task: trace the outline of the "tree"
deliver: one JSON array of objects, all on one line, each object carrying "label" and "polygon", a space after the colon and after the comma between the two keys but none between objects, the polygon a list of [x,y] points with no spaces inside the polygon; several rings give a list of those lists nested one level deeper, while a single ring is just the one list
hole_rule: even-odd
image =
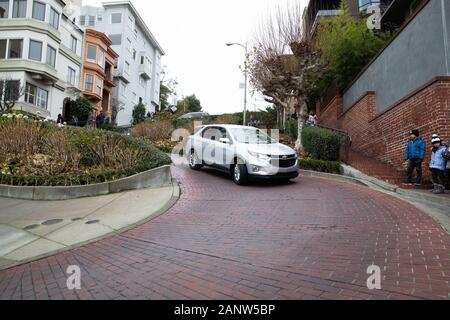
[{"label": "tree", "polygon": [[132,116],[132,124],[135,125],[145,121],[146,111],[145,105],[142,103],[138,103],[140,104],[135,105],[133,109]]},{"label": "tree", "polygon": [[160,82],[160,111],[166,110],[170,107],[170,103],[169,100],[170,96],[175,95],[176,97],[176,88],[178,84],[178,83],[177,79],[173,78],[168,78],[168,74],[165,69],[166,68],[165,66],[161,72],[162,76],[162,78]]},{"label": "tree", "polygon": [[70,101],[70,114],[69,116],[75,115],[80,123],[85,123],[88,121],[90,114],[92,111],[92,109],[90,101],[84,98],[79,97],[75,100]]},{"label": "tree", "polygon": [[114,125],[118,124],[117,123],[117,119],[119,112],[125,109],[125,104],[118,99],[116,98],[112,98],[111,107],[111,123]]},{"label": "tree", "polygon": [[341,4],[341,15],[322,21],[318,28],[317,45],[322,54],[321,59],[322,64],[327,66],[327,79],[334,79],[339,90],[343,92],[375,54],[380,50],[390,36],[390,32],[378,32],[368,29],[365,19],[359,19],[352,17],[347,6],[344,1]]},{"label": "tree", "polygon": [[250,81],[255,88],[267,97],[266,100],[272,103],[297,119],[298,123],[298,137],[296,143],[296,148],[300,153],[303,148],[300,135],[308,117],[308,97],[315,90],[322,68],[320,64],[320,54],[314,47],[303,35],[302,22],[302,14],[300,2],[286,4],[285,6],[280,5],[276,13],[267,17],[259,26],[255,39],[256,45],[254,49],[253,58],[249,66]]},{"label": "tree", "polygon": [[178,109],[180,109],[186,112],[201,112],[202,108],[200,100],[197,98],[195,94],[194,94],[184,98],[184,99],[178,102]]},{"label": "tree", "polygon": [[168,109],[169,105],[168,99],[170,95],[172,93],[171,89],[167,86],[161,81],[160,84],[160,110],[164,110]]},{"label": "tree", "polygon": [[20,97],[24,95],[24,88],[21,84],[19,80],[4,79],[0,79],[0,112],[8,112],[13,109],[16,103],[20,98]]}]

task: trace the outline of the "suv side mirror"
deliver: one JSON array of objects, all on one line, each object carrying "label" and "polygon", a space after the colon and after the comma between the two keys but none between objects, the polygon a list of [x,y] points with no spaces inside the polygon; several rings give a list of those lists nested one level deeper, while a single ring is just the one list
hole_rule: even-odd
[{"label": "suv side mirror", "polygon": [[231,140],[228,138],[221,138],[220,137],[219,142],[226,144],[231,144]]}]

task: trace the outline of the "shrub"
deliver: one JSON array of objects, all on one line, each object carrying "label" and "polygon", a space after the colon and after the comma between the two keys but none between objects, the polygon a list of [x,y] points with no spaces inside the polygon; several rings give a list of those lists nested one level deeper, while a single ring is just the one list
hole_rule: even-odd
[{"label": "shrub", "polygon": [[303,146],[305,150],[313,159],[320,160],[335,161],[339,160],[339,155],[341,143],[341,136],[333,131],[312,126],[310,126],[303,129],[301,138]]},{"label": "shrub", "polygon": [[304,170],[308,170],[337,174],[342,174],[340,162],[334,161],[315,160],[313,159],[301,159],[300,162],[300,168]]},{"label": "shrub", "polygon": [[75,115],[78,119],[78,121],[82,123],[86,123],[89,118],[92,109],[89,100],[82,98],[78,98],[75,100],[70,101],[70,114],[67,116],[72,117],[70,116]]},{"label": "shrub", "polygon": [[132,124],[135,125],[141,123],[145,121],[146,112],[145,105],[141,103],[135,105],[132,112]]},{"label": "shrub", "polygon": [[295,120],[289,120],[287,121],[286,122],[286,128],[285,132],[291,139],[296,140],[298,135],[298,122]]},{"label": "shrub", "polygon": [[172,121],[168,120],[157,120],[159,121],[141,123],[133,127],[131,131],[131,136],[137,138],[142,138],[147,141],[152,143],[165,140],[170,140],[174,127],[172,124]]},{"label": "shrub", "polygon": [[37,186],[38,185],[58,186],[79,185],[103,182],[121,178],[171,163],[169,157],[151,145],[139,140],[113,132],[75,127],[58,128],[55,124],[29,121],[21,119],[1,119],[0,124],[0,183],[4,184]]}]

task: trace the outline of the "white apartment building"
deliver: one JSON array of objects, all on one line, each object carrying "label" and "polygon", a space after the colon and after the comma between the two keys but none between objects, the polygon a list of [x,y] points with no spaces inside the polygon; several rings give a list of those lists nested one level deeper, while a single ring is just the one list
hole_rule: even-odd
[{"label": "white apartment building", "polygon": [[[114,75],[117,87],[113,90],[113,104],[117,102],[122,109],[118,114],[117,121],[118,126],[130,126],[132,119],[132,112],[135,105],[141,102],[146,106],[147,111],[154,111],[159,107],[161,67],[161,58],[164,52],[131,2],[127,1],[120,1],[116,2],[103,2],[101,7],[81,6],[78,24],[83,28],[93,29],[107,34],[112,41],[112,47],[119,55]],[[74,0],[74,5],[81,5],[81,0]]]},{"label": "white apartment building", "polygon": [[38,111],[44,116],[49,116],[56,119],[58,114],[63,114],[64,105],[68,98],[75,98],[79,91],[79,79],[82,66],[82,57],[83,31],[72,22],[64,13],[65,2],[61,0],[0,0],[0,86],[17,86],[21,88],[21,94],[14,108],[34,113]]}]

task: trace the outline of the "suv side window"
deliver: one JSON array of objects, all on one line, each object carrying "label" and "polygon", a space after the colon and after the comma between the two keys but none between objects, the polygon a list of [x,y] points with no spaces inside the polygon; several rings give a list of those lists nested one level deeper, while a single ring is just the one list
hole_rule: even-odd
[{"label": "suv side window", "polygon": [[220,129],[221,128],[214,127],[210,127],[208,128],[207,128],[203,131],[202,136],[205,140],[206,139],[214,141],[218,141],[221,138],[223,134]]}]

